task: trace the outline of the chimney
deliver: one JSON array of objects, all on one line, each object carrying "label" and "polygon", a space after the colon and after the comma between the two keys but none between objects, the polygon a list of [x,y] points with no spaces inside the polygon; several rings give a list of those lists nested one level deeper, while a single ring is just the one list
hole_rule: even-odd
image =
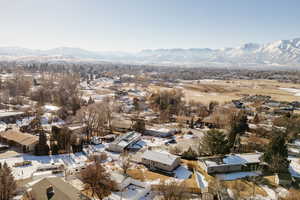
[{"label": "chimney", "polygon": [[55,194],[54,189],[52,185],[51,185],[47,188],[46,192],[48,200],[50,200],[54,195]]}]

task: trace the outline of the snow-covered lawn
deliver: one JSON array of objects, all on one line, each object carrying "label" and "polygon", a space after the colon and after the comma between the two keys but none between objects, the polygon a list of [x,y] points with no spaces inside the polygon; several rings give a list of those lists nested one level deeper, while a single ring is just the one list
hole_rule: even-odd
[{"label": "snow-covered lawn", "polygon": [[261,172],[260,171],[256,171],[254,172],[237,172],[229,173],[221,174],[217,174],[216,177],[217,177],[221,180],[233,180],[243,178],[248,176],[252,177],[250,176],[257,176],[261,175]]},{"label": "snow-covered lawn", "polygon": [[289,171],[290,173],[293,177],[297,177],[300,178],[300,160],[299,158],[289,157],[289,159],[291,162],[289,167]]},{"label": "snow-covered lawn", "polygon": [[147,192],[148,194],[149,190],[148,188],[145,188],[134,185],[133,186],[132,184],[127,187],[121,192],[113,192],[112,195],[109,196],[110,199],[117,200],[121,199],[128,200],[137,200],[144,197]]},{"label": "snow-covered lawn", "polygon": [[208,187],[208,183],[205,178],[201,173],[197,172],[196,173],[197,180],[198,186],[202,189],[206,189],[204,188]]},{"label": "snow-covered lawn", "polygon": [[268,198],[271,200],[277,200],[278,199],[276,194],[274,190],[269,187],[265,185],[261,185],[260,187],[264,190],[266,190],[264,191],[268,194]]},{"label": "snow-covered lawn", "polygon": [[152,147],[164,145],[164,144],[167,140],[163,138],[158,138],[154,137],[151,139],[143,139],[142,141],[144,142],[146,146],[150,146]]},{"label": "snow-covered lawn", "polygon": [[186,166],[179,166],[175,171],[174,169],[175,177],[178,179],[187,179],[191,176],[192,172],[188,170]]},{"label": "snow-covered lawn", "polygon": [[0,132],[5,131],[7,127],[7,124],[1,121],[0,122]]},{"label": "snow-covered lawn", "polygon": [[44,109],[46,112],[57,111],[61,108],[60,107],[48,104],[49,105],[45,105],[44,108]]},{"label": "snow-covered lawn", "polygon": [[278,88],[281,90],[286,91],[292,93],[294,93],[295,96],[300,96],[300,89],[290,88]]}]

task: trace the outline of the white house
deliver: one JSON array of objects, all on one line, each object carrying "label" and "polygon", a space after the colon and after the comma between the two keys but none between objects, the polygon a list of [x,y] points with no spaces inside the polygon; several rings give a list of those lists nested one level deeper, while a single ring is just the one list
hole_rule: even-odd
[{"label": "white house", "polygon": [[141,138],[141,134],[137,132],[129,132],[125,134],[118,137],[111,143],[109,145],[107,149],[114,152],[122,152],[128,147],[138,142]]},{"label": "white house", "polygon": [[172,171],[179,166],[181,160],[179,156],[177,156],[170,154],[166,152],[147,151],[146,151],[142,156],[141,161],[142,163],[150,168],[154,168],[167,171]]}]

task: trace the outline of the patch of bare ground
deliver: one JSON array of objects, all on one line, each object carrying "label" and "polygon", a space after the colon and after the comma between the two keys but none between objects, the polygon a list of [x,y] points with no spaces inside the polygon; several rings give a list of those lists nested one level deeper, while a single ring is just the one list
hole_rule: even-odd
[{"label": "patch of bare ground", "polygon": [[[239,196],[243,198],[248,198],[252,196],[253,196],[253,190],[255,191],[255,195],[260,195],[264,197],[268,196],[264,189],[257,185],[255,185],[253,186],[253,183],[245,180],[240,179],[242,180],[225,181],[223,182],[225,186],[231,190],[235,193],[239,193]],[[255,186],[255,189],[254,187]]]}]

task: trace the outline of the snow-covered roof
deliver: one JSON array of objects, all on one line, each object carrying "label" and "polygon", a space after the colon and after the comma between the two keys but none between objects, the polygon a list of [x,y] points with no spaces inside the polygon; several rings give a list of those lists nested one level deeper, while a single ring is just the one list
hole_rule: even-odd
[{"label": "snow-covered roof", "polygon": [[52,105],[45,105],[44,108],[44,110],[49,111],[57,111],[61,108],[60,107]]},{"label": "snow-covered roof", "polygon": [[226,156],[223,160],[224,163],[227,164],[239,164],[252,163],[256,163],[260,162],[259,158],[260,158],[262,154],[258,153],[254,153],[252,154],[235,154],[228,156]]},{"label": "snow-covered roof", "polygon": [[0,122],[0,132],[2,132],[6,130],[7,126],[7,124],[1,121]]},{"label": "snow-covered roof", "polygon": [[13,116],[20,115],[24,114],[24,112],[12,111],[8,111],[0,110],[0,118],[3,117],[8,117]]},{"label": "snow-covered roof", "polygon": [[147,151],[142,155],[142,159],[145,159],[161,163],[168,165],[172,165],[179,157],[168,153],[166,152]]},{"label": "snow-covered roof", "polygon": [[210,167],[224,165],[240,165],[252,163],[258,163],[260,162],[259,158],[260,158],[262,154],[260,153],[247,153],[243,154],[235,154],[229,155],[222,157],[217,157],[201,159],[205,162],[206,165]]}]

